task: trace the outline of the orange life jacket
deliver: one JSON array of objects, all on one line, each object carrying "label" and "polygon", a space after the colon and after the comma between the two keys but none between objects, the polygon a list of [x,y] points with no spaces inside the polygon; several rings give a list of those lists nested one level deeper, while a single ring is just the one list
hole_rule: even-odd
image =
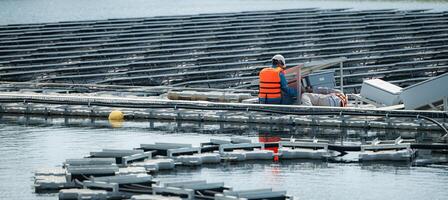
[{"label": "orange life jacket", "polygon": [[278,67],[279,68],[264,68],[259,74],[259,98],[281,98],[282,94],[281,93],[281,83],[280,74],[282,70],[282,69]]},{"label": "orange life jacket", "polygon": [[343,107],[346,107],[348,103],[348,99],[347,96],[341,93],[335,93],[335,95],[340,99],[341,105],[339,106]]}]

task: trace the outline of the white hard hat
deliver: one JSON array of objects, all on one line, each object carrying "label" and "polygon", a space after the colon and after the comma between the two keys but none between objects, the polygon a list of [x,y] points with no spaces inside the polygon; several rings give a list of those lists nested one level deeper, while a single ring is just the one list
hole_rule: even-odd
[{"label": "white hard hat", "polygon": [[285,59],[282,55],[278,54],[276,55],[271,59],[274,60],[281,61],[282,64],[283,62],[283,66],[286,66]]}]

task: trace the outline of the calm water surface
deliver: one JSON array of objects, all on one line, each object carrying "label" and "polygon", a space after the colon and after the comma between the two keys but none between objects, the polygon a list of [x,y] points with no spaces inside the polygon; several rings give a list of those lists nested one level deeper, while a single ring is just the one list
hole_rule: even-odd
[{"label": "calm water surface", "polygon": [[444,11],[448,10],[448,4],[446,0],[330,0],[326,1],[322,0],[166,0],[162,1],[158,0],[53,0],[0,0],[0,24],[34,23],[43,22],[71,21],[82,20],[91,20],[117,18],[142,17],[207,13],[214,13],[281,9],[304,8],[321,8],[325,9],[342,8],[365,9],[431,9],[437,11]]},{"label": "calm water surface", "polygon": [[[89,153],[104,148],[132,148],[137,147],[142,143],[167,142],[176,142],[197,144],[207,141],[211,138],[227,139],[232,135],[242,134],[257,141],[257,133],[250,129],[240,131],[234,128],[224,128],[219,125],[197,126],[210,131],[188,128],[188,124],[169,123],[127,122],[121,128],[111,128],[107,121],[80,120],[66,119],[50,119],[46,121],[42,119],[38,122],[34,123],[26,121],[23,117],[15,118],[8,118],[2,117],[0,121],[0,199],[57,199],[57,194],[34,194],[33,189],[33,171],[40,168],[58,166],[67,158],[79,158]],[[438,165],[426,167],[413,167],[408,164],[386,163],[378,164],[334,163],[302,161],[275,163],[271,162],[257,163],[227,164],[200,168],[180,168],[170,172],[159,173],[155,176],[161,180],[180,180],[203,179],[210,181],[224,181],[227,185],[237,189],[249,189],[270,187],[280,190],[287,190],[289,194],[306,200],[317,199],[401,199],[405,200],[420,199],[445,199],[448,194],[448,165]],[[227,134],[217,133],[212,129],[228,129]],[[166,128],[158,132],[158,127]]]}]

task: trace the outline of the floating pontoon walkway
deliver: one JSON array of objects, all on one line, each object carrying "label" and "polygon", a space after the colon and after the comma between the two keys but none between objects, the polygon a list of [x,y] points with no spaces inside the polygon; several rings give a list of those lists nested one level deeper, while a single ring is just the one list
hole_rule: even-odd
[{"label": "floating pontoon walkway", "polygon": [[427,79],[447,71],[448,56],[448,12],[434,12],[422,10],[380,10],[354,11],[346,9],[321,10],[317,9],[293,9],[287,10],[177,16],[68,22],[0,26],[0,81],[23,81],[86,84],[99,84],[202,87],[221,88],[237,88],[258,89],[249,83],[257,78],[259,70],[269,64],[269,59],[275,54],[280,53],[286,57],[288,66],[325,59],[346,57],[344,64],[344,85],[346,90],[357,92],[363,78],[377,77],[402,86],[407,86]]},{"label": "floating pontoon walkway", "polygon": [[[67,159],[63,164],[63,168],[49,168],[35,172],[35,192],[50,191],[59,191],[59,199],[99,199],[127,199],[139,194],[160,195],[186,199],[245,200],[243,199],[261,200],[266,199],[279,200],[293,199],[286,195],[286,191],[274,191],[270,189],[261,189],[245,191],[236,191],[220,182],[216,183],[209,183],[203,180],[197,181],[167,182],[154,179],[149,173],[156,174],[161,170],[167,171],[182,167],[200,167],[204,165],[218,165],[222,163],[265,162],[281,161],[280,165],[287,161],[314,160],[344,162],[349,161],[343,156],[353,151],[359,151],[358,158],[352,162],[362,162],[391,161],[417,164],[415,153],[417,149],[447,149],[447,144],[416,144],[411,140],[405,140],[399,137],[392,141],[381,141],[377,139],[353,146],[349,146],[338,144],[332,144],[327,141],[314,138],[297,140],[293,138],[276,142],[264,143],[253,142],[246,138],[233,138],[229,140],[213,139],[206,143],[201,143],[199,147],[195,147],[190,144],[168,143],[140,144],[140,147],[132,149],[104,149],[100,151],[90,152],[89,156],[78,159]],[[446,161],[435,156],[427,160],[425,164],[439,163]],[[161,196],[148,196],[143,199],[165,199]]]},{"label": "floating pontoon walkway", "polygon": [[277,105],[234,103],[227,103],[204,101],[171,100],[152,97],[125,96],[121,97],[106,95],[90,94],[48,94],[5,92],[0,94],[0,113],[30,114],[46,116],[54,115],[67,116],[99,117],[107,118],[112,110],[118,109],[125,113],[127,118],[176,120],[191,121],[227,122],[244,123],[296,125],[311,125],[341,127],[376,128],[383,128],[415,130],[433,130],[448,133],[445,127],[448,118],[448,114],[442,111],[397,110],[384,108],[329,107],[315,107],[291,105]]}]

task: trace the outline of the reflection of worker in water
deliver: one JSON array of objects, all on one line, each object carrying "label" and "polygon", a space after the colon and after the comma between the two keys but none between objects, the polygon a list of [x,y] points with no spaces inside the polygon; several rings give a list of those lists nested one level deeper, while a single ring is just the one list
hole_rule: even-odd
[{"label": "reflection of worker in water", "polygon": [[[277,136],[273,136],[269,134],[270,133],[264,134],[260,133],[259,138],[259,142],[264,143],[274,143],[279,142],[281,141],[281,137]],[[265,147],[265,150],[269,150],[274,152],[276,155],[278,152],[278,146],[273,146],[275,147]],[[275,156],[274,157],[274,161],[279,161],[279,159],[277,155]]]},{"label": "reflection of worker in water", "polygon": [[295,100],[294,100],[297,96],[297,92],[295,88],[289,87],[284,73],[284,69],[286,68],[285,62],[285,58],[281,55],[275,55],[272,59],[272,67],[268,68],[264,68],[259,75],[260,80],[259,87],[259,102],[267,104],[293,104]]},{"label": "reflection of worker in water", "polygon": [[307,88],[306,92],[302,94],[301,98],[302,104],[302,105],[311,106],[320,106],[341,107],[345,107],[347,104],[347,98],[341,91],[333,89],[323,88],[318,88],[315,92],[317,93],[312,93],[312,92],[311,88]]}]

